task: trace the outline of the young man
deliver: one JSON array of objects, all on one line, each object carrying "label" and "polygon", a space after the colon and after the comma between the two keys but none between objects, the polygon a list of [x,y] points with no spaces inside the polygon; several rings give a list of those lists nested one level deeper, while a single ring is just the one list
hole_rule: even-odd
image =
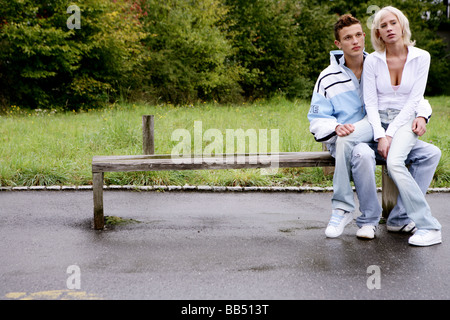
[{"label": "young man", "polygon": [[[373,130],[367,119],[363,101],[361,77],[365,58],[364,45],[365,35],[359,21],[350,15],[343,15],[335,25],[335,44],[340,50],[331,51],[331,63],[320,75],[315,85],[309,114],[310,130],[317,141],[326,143],[328,149],[336,161],[333,182],[332,213],[330,221],[325,231],[326,237],[337,237],[342,234],[345,226],[352,221],[355,204],[350,179],[353,178],[362,214],[355,220],[359,228],[357,238],[374,239],[382,209],[378,201],[375,178],[376,152],[376,146],[373,140]],[[410,171],[425,194],[440,158],[440,150],[436,147],[419,140],[408,156],[407,162],[411,163]],[[399,196],[397,205],[390,214],[387,223],[388,230],[394,232],[414,232],[414,223],[408,217]],[[417,135],[422,135],[425,130],[421,117],[428,119],[431,115],[431,107],[425,99],[421,101],[417,120],[414,121]]]}]

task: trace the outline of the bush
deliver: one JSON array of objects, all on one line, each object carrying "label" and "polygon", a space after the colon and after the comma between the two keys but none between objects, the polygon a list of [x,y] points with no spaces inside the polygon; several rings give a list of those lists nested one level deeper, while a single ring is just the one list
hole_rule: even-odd
[{"label": "bush", "polygon": [[227,13],[227,8],[218,0],[181,1],[172,0],[168,1],[148,0],[140,2],[141,8],[147,14],[140,16],[147,36],[144,41],[150,58],[145,65],[145,69],[148,76],[146,83],[153,95],[165,101],[176,103],[192,102],[197,100],[226,99],[225,95],[240,92],[238,82],[240,78],[241,68],[229,58],[234,51],[226,37],[226,26],[223,21]]},{"label": "bush", "polygon": [[11,0],[7,5],[0,8],[0,19],[3,23],[0,28],[0,86],[8,89],[3,92],[1,99],[9,103],[34,108],[64,107],[68,109],[77,109],[85,107],[95,107],[116,98],[121,88],[132,85],[136,82],[136,68],[144,58],[142,47],[139,42],[143,35],[137,20],[133,21],[130,5],[126,1],[92,0],[80,1],[78,4],[81,11],[81,29],[68,29],[66,22],[70,15],[67,12],[68,2],[63,0],[42,0],[38,1],[22,0]]},{"label": "bush", "polygon": [[[15,105],[32,108],[88,109],[121,99],[171,102],[177,104],[191,103],[201,100],[214,100],[220,102],[236,102],[244,99],[267,98],[277,95],[293,98],[309,98],[318,75],[329,63],[329,51],[334,49],[333,25],[340,14],[351,13],[361,20],[366,34],[366,51],[371,52],[370,33],[366,22],[374,12],[367,12],[371,1],[341,0],[167,0],[80,0],[75,3],[80,9],[81,29],[69,29],[66,24],[71,13],[67,13],[68,0],[9,0],[0,7],[0,108]],[[404,11],[411,23],[412,34],[418,46],[430,52],[432,59],[426,95],[450,94],[450,63],[444,42],[437,34],[437,30],[448,25],[443,4],[432,0],[378,0],[377,6],[393,5]]]},{"label": "bush", "polygon": [[[317,65],[317,61],[325,62],[329,61],[327,52],[333,43],[331,36],[331,24],[332,18],[325,10],[313,9],[303,2],[295,1],[260,0],[252,1],[228,0],[227,3],[230,7],[230,17],[235,23],[231,29],[234,35],[233,39],[233,46],[237,49],[234,59],[239,60],[245,71],[241,84],[246,95],[254,98],[265,97],[281,93],[285,94],[290,97],[309,97],[317,76],[323,67],[324,63]],[[330,27],[327,33],[322,32],[325,27]],[[312,40],[311,34],[319,35]],[[316,45],[311,47],[311,41]]]},{"label": "bush", "polygon": [[367,21],[374,12],[367,12],[370,5],[375,5],[379,8],[390,5],[398,8],[405,14],[409,21],[412,35],[412,40],[416,40],[416,46],[429,52],[431,56],[431,62],[429,75],[425,95],[433,95],[450,94],[450,88],[448,84],[450,80],[450,65],[449,54],[447,46],[442,38],[438,35],[437,31],[441,28],[448,28],[449,22],[445,15],[446,9],[442,2],[427,0],[422,1],[410,0],[380,0],[375,3],[370,1],[361,2],[354,0],[335,0],[331,2],[327,0],[321,0],[317,3],[321,5],[325,3],[330,5],[330,11],[338,14],[351,13],[359,19],[363,24],[366,34],[366,49],[369,53],[373,51],[370,38],[370,30],[367,26]]}]

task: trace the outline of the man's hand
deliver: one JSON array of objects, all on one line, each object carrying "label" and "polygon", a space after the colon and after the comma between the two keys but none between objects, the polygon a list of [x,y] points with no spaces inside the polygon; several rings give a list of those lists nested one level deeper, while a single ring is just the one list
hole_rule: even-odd
[{"label": "man's hand", "polygon": [[392,137],[388,136],[381,138],[378,141],[378,147],[377,149],[379,154],[385,159],[387,159],[387,158],[392,140]]},{"label": "man's hand", "polygon": [[412,126],[412,130],[416,135],[421,136],[426,133],[426,122],[425,118],[421,117],[418,117],[414,119]]},{"label": "man's hand", "polygon": [[340,125],[336,126],[335,131],[337,135],[341,137],[346,136],[354,132],[355,128],[353,124],[342,124],[344,125]]}]

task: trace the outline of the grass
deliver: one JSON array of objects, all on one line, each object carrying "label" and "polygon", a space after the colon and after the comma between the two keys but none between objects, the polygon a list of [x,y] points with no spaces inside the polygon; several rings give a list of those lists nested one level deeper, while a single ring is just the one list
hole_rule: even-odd
[{"label": "grass", "polygon": [[132,219],[127,219],[115,216],[105,216],[105,223],[107,226],[111,226],[124,225],[135,223],[140,223],[140,221]]},{"label": "grass", "polygon": [[[23,110],[16,106],[11,106],[0,118],[0,186],[87,185],[92,184],[91,161],[94,155],[132,155],[142,154],[142,114],[153,114],[155,118],[155,154],[169,154],[181,141],[172,139],[172,135],[176,129],[186,129],[190,134],[193,142],[195,121],[201,121],[201,133],[205,133],[208,129],[216,129],[222,132],[225,141],[227,129],[254,129],[259,132],[265,129],[270,133],[271,129],[279,129],[279,152],[304,151],[320,151],[322,147],[320,143],[315,142],[309,131],[309,123],[306,117],[309,107],[309,101],[298,101],[292,102],[279,97],[271,100],[239,105],[221,105],[210,103],[184,106],[117,103],[100,110],[89,110],[81,112],[57,112],[49,110]],[[262,175],[258,169],[235,170],[110,173],[105,174],[105,183],[119,185],[186,185],[243,186],[332,186],[332,176],[323,174],[322,168],[288,168],[279,170],[275,175]],[[450,183],[449,134],[449,117],[450,97],[429,97],[434,113],[427,132],[421,139],[434,144],[441,148],[443,154],[431,187],[448,187]],[[209,144],[203,138],[202,151]],[[380,184],[380,173],[377,169],[377,179]],[[270,152],[270,141],[267,148]]]}]

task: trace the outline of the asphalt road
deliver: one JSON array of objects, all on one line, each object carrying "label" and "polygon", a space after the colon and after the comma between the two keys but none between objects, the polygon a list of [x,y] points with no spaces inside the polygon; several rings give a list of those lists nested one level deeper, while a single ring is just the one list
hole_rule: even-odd
[{"label": "asphalt road", "polygon": [[104,191],[105,215],[134,220],[97,232],[91,228],[93,210],[92,191],[0,191],[0,299],[89,299],[208,300],[351,299],[450,299],[450,193],[434,193],[427,195],[433,214],[443,226],[443,244],[423,248],[407,245],[408,236],[388,233],[382,224],[378,230],[376,239],[369,241],[358,240],[355,235],[357,227],[353,221],[338,239],[327,239],[324,234],[330,213],[331,193],[266,192],[158,192]]}]

